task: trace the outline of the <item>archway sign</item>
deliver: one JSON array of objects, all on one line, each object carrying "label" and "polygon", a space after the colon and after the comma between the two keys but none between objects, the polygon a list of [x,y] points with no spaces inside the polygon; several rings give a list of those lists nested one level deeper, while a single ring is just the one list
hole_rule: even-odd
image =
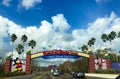
[{"label": "archway sign", "polygon": [[48,51],[44,51],[33,54],[31,54],[31,58],[41,57],[42,58],[47,59],[60,58],[67,58],[76,59],[81,57],[85,57],[89,58],[89,54],[81,53],[76,51],[64,50],[52,50]]},{"label": "archway sign", "polygon": [[[32,54],[31,55],[31,51],[29,50],[27,50],[26,56],[26,60],[24,60],[24,63],[21,63],[21,62],[17,64],[15,65],[17,66],[14,65],[15,68],[13,68],[17,70],[15,71],[20,70],[26,73],[26,74],[30,74],[31,72],[31,68],[30,70],[31,66],[30,68],[31,63],[31,59],[33,59],[39,57],[46,59],[61,58],[65,58],[76,59],[82,57],[90,58],[89,59],[89,71],[90,73],[94,73],[95,71],[95,62],[94,55],[92,53],[88,54],[79,52],[78,51],[66,50],[56,50],[42,51]],[[5,68],[5,72],[11,72],[11,71],[13,67],[12,62],[14,61],[9,57],[6,58]],[[110,59],[106,59],[107,70],[109,67],[110,69]],[[21,61],[20,58],[19,61]],[[19,65],[20,68],[18,68]],[[17,60],[18,62],[18,59]]]}]

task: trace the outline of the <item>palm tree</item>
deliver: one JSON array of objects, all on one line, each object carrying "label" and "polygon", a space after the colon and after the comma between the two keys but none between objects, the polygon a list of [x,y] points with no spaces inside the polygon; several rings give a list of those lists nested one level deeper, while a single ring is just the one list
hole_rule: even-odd
[{"label": "palm tree", "polygon": [[82,47],[78,47],[78,50],[82,49],[80,48]]},{"label": "palm tree", "polygon": [[27,40],[28,38],[26,35],[22,35],[21,40],[24,44]]},{"label": "palm tree", "polygon": [[120,30],[118,33],[118,38],[120,38]]},{"label": "palm tree", "polygon": [[108,34],[108,39],[111,45],[111,47],[112,51],[111,51],[113,55],[113,59],[115,60],[115,57],[113,53],[112,44],[112,40],[114,40],[115,39],[117,35],[115,31],[111,31],[109,35]]},{"label": "palm tree", "polygon": [[91,38],[92,43],[93,47],[94,50],[94,45],[96,41],[96,39],[95,38]]},{"label": "palm tree", "polygon": [[[25,47],[25,43],[27,41],[28,37],[26,35],[22,35],[21,40],[23,42],[23,49]],[[24,51],[23,51],[23,54],[22,55],[24,55]],[[24,50],[26,50],[24,49]],[[24,57],[22,56],[22,57]]]},{"label": "palm tree", "polygon": [[[111,31],[109,35],[108,34],[108,39],[110,42],[111,44],[113,39],[114,40],[116,38],[117,34],[115,31]],[[111,48],[112,48],[112,47],[111,46]]]},{"label": "palm tree", "polygon": [[[96,41],[96,39],[95,38],[91,38],[88,42],[89,47],[92,47],[92,44],[93,46]],[[95,58],[96,56],[96,54],[94,53]]]},{"label": "palm tree", "polygon": [[92,45],[92,40],[89,40],[87,44],[90,48]]},{"label": "palm tree", "polygon": [[36,41],[34,41],[33,39],[29,41],[28,45],[32,48],[32,53],[33,51],[33,49],[36,45]]},{"label": "palm tree", "polygon": [[10,38],[10,40],[12,43],[12,59],[13,57],[13,53],[14,43],[17,38],[18,37],[14,34],[12,34]]},{"label": "palm tree", "polygon": [[18,51],[19,57],[20,59],[20,55],[24,50],[24,49],[23,45],[19,44],[18,45],[16,49],[17,53]]},{"label": "palm tree", "polygon": [[82,45],[84,46],[81,46],[82,51],[87,50],[88,50],[88,49],[87,45]]},{"label": "palm tree", "polygon": [[0,64],[3,64],[4,62],[4,60],[2,56],[0,56]]},{"label": "palm tree", "polygon": [[94,44],[96,40],[95,38],[91,38],[88,42],[87,44],[88,44],[90,48],[93,44],[94,46]]},{"label": "palm tree", "polygon": [[[106,43],[108,38],[107,34],[102,34],[101,39],[102,39],[104,43]],[[106,46],[105,45],[105,47],[106,47]]]}]

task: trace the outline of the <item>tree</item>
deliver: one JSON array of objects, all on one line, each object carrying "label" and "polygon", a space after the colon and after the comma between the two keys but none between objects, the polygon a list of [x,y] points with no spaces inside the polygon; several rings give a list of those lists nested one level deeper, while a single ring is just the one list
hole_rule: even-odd
[{"label": "tree", "polygon": [[120,38],[120,30],[118,33],[118,38]]},{"label": "tree", "polygon": [[17,38],[18,37],[14,34],[12,34],[10,38],[10,40],[12,43],[12,59],[13,57],[13,53],[14,43]]},{"label": "tree", "polygon": [[22,35],[21,40],[24,44],[27,40],[28,38],[26,35]]},{"label": "tree", "polygon": [[4,58],[0,56],[0,73],[4,71],[4,64],[5,66]]},{"label": "tree", "polygon": [[92,45],[92,40],[89,40],[87,44],[90,48]]},{"label": "tree", "polygon": [[[33,50],[33,49],[36,45],[36,40],[35,42],[32,38],[32,40],[30,40],[28,44],[32,49]],[[32,52],[33,52],[34,51],[32,51]]]},{"label": "tree", "polygon": [[101,56],[103,56],[101,52],[103,51],[101,49],[97,49],[95,53],[96,53],[96,57]]},{"label": "tree", "polygon": [[[95,38],[91,38],[88,42],[88,44],[91,48],[92,44],[93,46],[96,41],[96,39]],[[94,53],[95,58],[96,56],[96,54]]]},{"label": "tree", "polygon": [[[24,50],[25,50],[24,46],[25,48],[25,42],[27,41],[28,37],[26,35],[22,35],[21,40],[23,42],[23,46]],[[24,56],[24,52],[23,50],[23,54]],[[22,57],[23,57],[23,56],[22,55]]]},{"label": "tree", "polygon": [[[102,34],[101,38],[104,43],[106,43],[108,38],[107,34]],[[105,47],[106,47],[106,46],[105,45]]]},{"label": "tree", "polygon": [[83,45],[82,47],[81,45],[82,51],[87,50],[88,50],[88,49],[87,45]]},{"label": "tree", "polygon": [[20,59],[20,55],[24,50],[23,45],[19,44],[18,45],[16,49],[17,53],[18,51],[19,57]]},{"label": "tree", "polygon": [[[95,38],[91,38],[92,43],[93,47],[96,41],[96,39]],[[93,48],[94,50],[94,47]]]},{"label": "tree", "polygon": [[39,64],[38,61],[34,60],[31,60],[31,71],[35,71],[39,69],[38,68]]},{"label": "tree", "polygon": [[115,31],[111,31],[109,35],[108,34],[108,39],[110,42],[111,44],[112,40],[114,40],[116,38],[117,34]]},{"label": "tree", "polygon": [[94,46],[94,44],[96,40],[95,38],[91,38],[88,42],[87,44],[88,44],[90,48],[93,44]]},{"label": "tree", "polygon": [[[111,31],[109,35],[108,34],[108,39],[111,45],[111,49],[113,50],[112,47],[112,40],[114,40],[115,39],[117,35],[115,31]],[[115,57],[112,50],[111,51],[113,55],[114,61],[115,59]]]},{"label": "tree", "polygon": [[3,64],[4,62],[4,58],[0,56],[0,64]]}]

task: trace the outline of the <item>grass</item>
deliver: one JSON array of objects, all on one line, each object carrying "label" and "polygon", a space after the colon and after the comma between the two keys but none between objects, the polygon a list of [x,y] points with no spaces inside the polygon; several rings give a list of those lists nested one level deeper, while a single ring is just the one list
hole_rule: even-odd
[{"label": "grass", "polygon": [[5,79],[10,77],[0,77],[0,79]]}]

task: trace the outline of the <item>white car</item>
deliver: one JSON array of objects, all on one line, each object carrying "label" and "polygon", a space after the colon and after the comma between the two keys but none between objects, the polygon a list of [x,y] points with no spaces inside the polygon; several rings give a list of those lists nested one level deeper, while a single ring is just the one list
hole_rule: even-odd
[{"label": "white car", "polygon": [[58,71],[56,72],[57,71],[53,72],[53,76],[59,76],[60,74]]}]

